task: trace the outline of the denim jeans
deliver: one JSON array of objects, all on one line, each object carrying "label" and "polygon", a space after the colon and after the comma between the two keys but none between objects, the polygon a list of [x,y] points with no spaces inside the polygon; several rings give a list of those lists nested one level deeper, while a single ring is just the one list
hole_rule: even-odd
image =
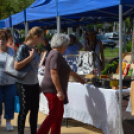
[{"label": "denim jeans", "polygon": [[17,90],[16,92],[16,88],[15,84],[11,84],[13,85],[3,85],[5,86],[0,85],[0,115],[2,115],[2,102],[4,102],[5,108],[5,113],[4,117],[6,120],[10,120],[14,118],[14,95],[15,97]]}]

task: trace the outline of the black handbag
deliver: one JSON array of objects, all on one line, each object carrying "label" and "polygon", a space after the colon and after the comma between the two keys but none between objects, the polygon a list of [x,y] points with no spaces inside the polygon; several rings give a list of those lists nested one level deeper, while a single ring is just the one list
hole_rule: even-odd
[{"label": "black handbag", "polygon": [[28,64],[23,68],[19,70],[16,70],[14,67],[14,57],[7,57],[6,62],[5,68],[4,72],[8,75],[14,77],[18,79],[23,79],[30,70],[32,70],[32,68],[30,64]]}]

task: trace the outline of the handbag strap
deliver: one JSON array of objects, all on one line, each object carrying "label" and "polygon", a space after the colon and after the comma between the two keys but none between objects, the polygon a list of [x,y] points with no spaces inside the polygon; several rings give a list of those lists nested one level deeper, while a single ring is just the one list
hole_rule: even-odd
[{"label": "handbag strap", "polygon": [[45,65],[46,59],[49,53],[48,51],[47,51],[44,57],[43,65]]}]

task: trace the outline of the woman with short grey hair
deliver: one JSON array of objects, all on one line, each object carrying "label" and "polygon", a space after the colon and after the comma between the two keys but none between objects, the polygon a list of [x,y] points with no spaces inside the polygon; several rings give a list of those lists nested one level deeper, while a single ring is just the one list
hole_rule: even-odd
[{"label": "woman with short grey hair", "polygon": [[70,40],[69,36],[68,36],[64,34],[55,34],[52,39],[51,42],[51,48],[60,48],[64,45],[67,46],[68,45]]},{"label": "woman with short grey hair", "polygon": [[64,104],[66,104],[68,103],[67,94],[66,96],[67,91],[67,87],[69,78],[69,75],[74,76],[79,82],[83,84],[85,83],[83,79],[71,70],[69,66],[66,62],[62,55],[66,49],[67,45],[68,45],[70,40],[68,36],[64,34],[56,34],[52,37],[51,44],[52,49],[50,52],[46,60],[45,69],[44,79],[43,79],[41,87],[42,90],[49,103],[49,114],[44,121],[38,131],[37,134],[48,134],[48,133],[51,128],[51,133],[49,134],[60,134],[60,129],[64,111]]}]

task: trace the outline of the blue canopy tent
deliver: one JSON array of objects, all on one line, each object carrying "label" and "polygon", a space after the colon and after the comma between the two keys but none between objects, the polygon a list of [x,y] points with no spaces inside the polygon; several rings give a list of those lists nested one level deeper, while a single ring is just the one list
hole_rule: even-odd
[{"label": "blue canopy tent", "polygon": [[[48,20],[49,19],[51,19],[55,21],[55,25],[56,23],[56,18],[58,15],[57,9],[58,11],[60,1],[58,0],[36,0],[34,3],[23,11],[19,13],[12,15],[11,16],[8,23],[12,23],[10,25],[6,25],[7,27],[11,27],[13,26],[17,28],[23,28],[23,25],[27,22],[29,23],[29,27],[32,27],[34,23],[34,21],[37,26],[41,26],[44,24],[40,24],[40,20],[44,20],[44,22]],[[61,18],[63,23],[69,26],[73,26],[69,24],[70,23],[72,23],[73,19],[76,22],[80,23],[82,26],[82,21],[84,26],[85,24],[86,26],[85,19],[83,19],[83,16],[79,15],[76,16],[62,16]],[[98,17],[103,14],[96,14],[96,12],[92,12],[92,14],[90,16],[94,16]],[[88,15],[84,14],[86,19],[86,21],[88,21],[87,17],[89,17],[89,14]],[[52,20],[49,20],[49,26],[53,27],[50,21]],[[104,14],[103,17],[110,17],[108,15]],[[113,18],[114,20],[117,16],[112,16],[109,21],[110,21],[112,17],[115,17]],[[93,22],[92,18],[91,20],[91,24]],[[96,23],[96,20],[94,20],[94,23]],[[67,24],[67,22],[66,20],[69,20]],[[44,23],[45,26],[47,24],[45,23]],[[105,20],[106,21],[109,19]],[[38,23],[36,22],[39,21]],[[103,19],[104,22],[104,18]],[[90,22],[90,19],[89,20]]]},{"label": "blue canopy tent", "polygon": [[[89,11],[93,11],[89,13],[97,13],[106,14],[108,13],[114,16],[118,16],[118,7],[120,4],[123,5],[123,10],[124,12],[129,11],[128,14],[129,12],[134,13],[134,9],[133,11],[134,5],[134,1],[132,0],[114,0],[110,1],[104,0],[98,1],[100,0],[84,0],[84,3],[83,0],[58,0],[58,12],[59,16],[72,15],[72,14],[74,15],[80,13],[82,13],[82,15],[88,14]],[[102,16],[101,14],[100,16]]]},{"label": "blue canopy tent", "polygon": [[[18,29],[19,26],[16,25],[22,24],[20,26],[20,29],[21,27],[22,29],[24,24],[25,26],[25,30],[27,35],[28,29],[28,21],[30,21],[42,19],[42,18],[40,17],[42,13],[43,19],[46,18],[51,18],[56,16],[56,10],[57,12],[56,6],[56,2],[53,0],[36,0],[33,4],[24,10],[16,14],[12,15],[8,18],[6,20],[6,27],[9,28],[7,27],[12,27],[17,26]],[[41,8],[41,9],[39,8],[40,6]],[[52,9],[54,10],[49,10]]]},{"label": "blue canopy tent", "polygon": [[2,29],[6,27],[5,24],[5,19],[1,20],[0,21],[0,29]]},{"label": "blue canopy tent", "polygon": [[[12,26],[17,26],[15,25],[21,24],[27,22],[31,22],[44,19],[45,22],[47,18],[48,19],[54,19],[58,16],[60,16],[62,20],[63,19],[70,19],[70,21],[77,18],[81,18],[79,20],[83,21],[84,19],[82,18],[86,18],[90,16],[97,17],[101,16],[106,17],[111,17],[118,18],[118,5],[121,3],[120,0],[115,0],[108,2],[106,1],[108,0],[97,1],[99,0],[85,0],[83,3],[83,0],[41,0],[36,0],[34,3],[23,11],[19,13],[12,15],[11,16]],[[125,1],[127,0],[122,0],[124,5],[124,17],[126,17],[131,15],[134,13],[132,5],[134,4],[134,2],[131,2],[131,0]]]},{"label": "blue canopy tent", "polygon": [[[61,18],[61,25],[62,29],[64,27],[75,27],[83,25],[94,24],[105,22],[109,22],[118,21],[118,19],[116,18],[100,17],[86,17],[88,18],[75,17],[75,19],[72,19],[68,17],[69,18]],[[55,18],[53,19],[48,19],[44,20],[46,19],[32,21],[28,22],[29,24],[29,28],[31,28],[35,26],[45,27],[43,28],[47,29],[56,28],[56,20]],[[13,27],[17,29],[25,29],[25,23],[23,22],[17,25],[14,25]],[[11,26],[9,26],[9,23],[8,25],[10,28]]]},{"label": "blue canopy tent", "polygon": [[[54,1],[52,0],[36,0],[33,4],[24,10],[20,12],[10,16],[11,22],[13,26],[18,25],[18,24],[23,23],[27,21],[39,20],[40,19],[51,18],[56,16],[55,14],[56,10],[56,6]],[[51,10],[49,13],[49,11],[51,8],[55,10]],[[11,25],[7,25],[7,27],[11,27]],[[9,22],[7,23],[10,23],[10,21],[8,20]],[[42,16],[44,17],[39,17]],[[54,2],[51,2],[52,1]]]}]

